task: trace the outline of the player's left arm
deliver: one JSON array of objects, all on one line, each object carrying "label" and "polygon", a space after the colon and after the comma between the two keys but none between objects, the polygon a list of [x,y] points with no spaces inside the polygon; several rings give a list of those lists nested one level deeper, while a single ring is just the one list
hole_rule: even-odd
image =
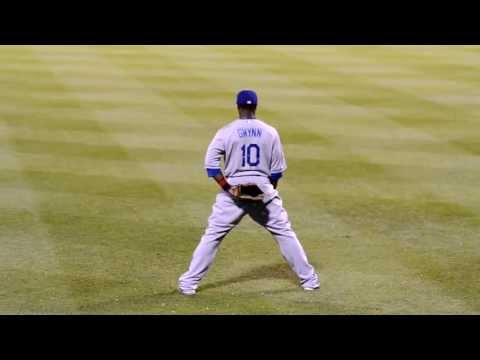
[{"label": "player's left arm", "polygon": [[271,169],[270,181],[275,189],[277,188],[279,179],[283,176],[283,172],[287,169],[286,161],[284,153],[282,144],[279,136],[276,132],[273,143],[272,152]]},{"label": "player's left arm", "polygon": [[269,179],[275,190],[277,188],[279,179],[284,175],[281,173],[272,173]]}]

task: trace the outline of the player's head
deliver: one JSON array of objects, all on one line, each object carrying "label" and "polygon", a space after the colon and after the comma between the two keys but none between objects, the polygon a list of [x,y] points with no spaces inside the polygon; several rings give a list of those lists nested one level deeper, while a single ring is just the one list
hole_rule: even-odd
[{"label": "player's head", "polygon": [[237,98],[236,102],[240,117],[247,117],[255,114],[256,108],[257,108],[258,100],[256,93],[252,90],[242,90],[237,94]]}]

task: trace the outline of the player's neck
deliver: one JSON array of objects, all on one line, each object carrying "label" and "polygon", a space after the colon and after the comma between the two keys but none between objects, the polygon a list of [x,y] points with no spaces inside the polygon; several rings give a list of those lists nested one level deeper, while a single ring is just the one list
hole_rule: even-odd
[{"label": "player's neck", "polygon": [[239,114],[239,119],[246,120],[256,119],[256,117],[255,113],[242,113],[244,114]]}]

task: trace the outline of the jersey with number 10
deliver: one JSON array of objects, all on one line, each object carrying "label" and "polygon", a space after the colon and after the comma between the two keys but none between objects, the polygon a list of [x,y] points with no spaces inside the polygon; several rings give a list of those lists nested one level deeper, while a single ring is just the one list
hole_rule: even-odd
[{"label": "jersey with number 10", "polygon": [[220,163],[223,157],[224,163],[224,174],[231,184],[252,183],[268,183],[270,175],[282,173],[287,169],[286,162],[279,135],[276,129],[260,120],[256,119],[237,119],[220,129],[216,134],[208,148],[205,159],[205,169],[220,169]]}]

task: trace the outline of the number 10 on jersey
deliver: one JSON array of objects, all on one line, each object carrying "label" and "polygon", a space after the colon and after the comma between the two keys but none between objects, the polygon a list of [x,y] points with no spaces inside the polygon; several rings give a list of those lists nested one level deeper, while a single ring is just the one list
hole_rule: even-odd
[{"label": "number 10 on jersey", "polygon": [[242,166],[245,166],[247,162],[249,166],[256,166],[259,164],[260,160],[260,149],[258,145],[256,144],[250,144],[248,145],[244,145],[241,147],[242,153]]}]

